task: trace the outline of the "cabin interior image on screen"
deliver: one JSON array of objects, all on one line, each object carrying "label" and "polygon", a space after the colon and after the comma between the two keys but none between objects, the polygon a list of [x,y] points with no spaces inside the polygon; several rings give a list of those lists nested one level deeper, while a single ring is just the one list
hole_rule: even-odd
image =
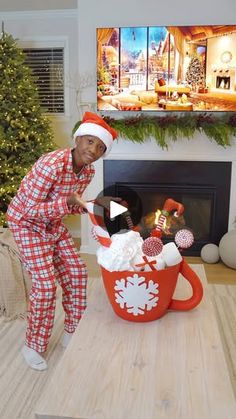
[{"label": "cabin interior image on screen", "polygon": [[142,111],[214,111],[227,112],[236,111],[236,25],[228,25],[224,26],[167,26],[145,27],[97,28],[97,110]]}]

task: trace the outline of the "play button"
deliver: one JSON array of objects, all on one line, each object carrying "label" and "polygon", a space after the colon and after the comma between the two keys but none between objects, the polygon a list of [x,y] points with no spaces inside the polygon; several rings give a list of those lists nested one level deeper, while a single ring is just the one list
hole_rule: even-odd
[{"label": "play button", "polygon": [[[94,220],[93,224],[98,226],[102,229],[106,230],[111,235],[119,232],[121,234],[127,230],[135,228],[139,224],[142,217],[142,203],[138,194],[135,190],[124,185],[111,184],[109,187],[105,188],[97,195],[94,208]],[[107,210],[96,204],[96,200],[99,203],[99,199],[105,197],[111,197],[108,208]],[[115,200],[120,197],[120,201]]]},{"label": "play button", "polygon": [[127,212],[127,208],[124,206],[117,203],[118,202],[111,201],[110,204],[110,219],[112,220],[116,217],[124,213],[125,212]]}]

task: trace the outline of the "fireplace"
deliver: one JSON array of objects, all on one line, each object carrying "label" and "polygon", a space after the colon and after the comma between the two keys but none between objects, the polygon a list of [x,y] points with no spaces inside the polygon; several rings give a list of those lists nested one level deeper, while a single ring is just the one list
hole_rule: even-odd
[{"label": "fireplace", "polygon": [[216,88],[226,89],[230,89],[230,77],[228,76],[229,77],[223,76],[217,76],[216,79]]},{"label": "fireplace", "polygon": [[224,90],[232,92],[234,92],[234,88],[236,77],[236,72],[235,68],[222,68],[218,69],[215,69],[212,74],[213,80],[213,85],[212,83],[213,88],[219,89],[220,90]]},{"label": "fireplace", "polygon": [[[141,235],[145,238],[149,236],[150,232],[156,225],[157,210],[161,210],[167,197],[183,204],[185,208],[183,216],[176,218],[171,214],[167,221],[162,237],[164,242],[174,241],[175,232],[182,228],[192,229],[195,239],[193,246],[182,253],[186,255],[199,255],[203,244],[212,243],[218,244],[221,238],[228,230],[231,172],[231,162],[177,161],[123,160],[104,160],[104,187],[109,189],[114,196],[120,196],[124,198],[125,188],[129,188],[138,194],[142,205],[142,216],[138,224]],[[111,234],[124,227],[119,216],[117,222],[107,226]]]}]

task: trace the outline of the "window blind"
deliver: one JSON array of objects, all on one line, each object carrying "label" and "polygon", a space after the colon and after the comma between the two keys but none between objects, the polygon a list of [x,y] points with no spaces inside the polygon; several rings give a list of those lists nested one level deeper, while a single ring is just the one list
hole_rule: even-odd
[{"label": "window blind", "polygon": [[26,63],[32,70],[38,89],[40,101],[42,107],[46,113],[64,113],[65,109],[64,100],[64,52],[63,48],[25,48],[23,50],[26,56]]}]

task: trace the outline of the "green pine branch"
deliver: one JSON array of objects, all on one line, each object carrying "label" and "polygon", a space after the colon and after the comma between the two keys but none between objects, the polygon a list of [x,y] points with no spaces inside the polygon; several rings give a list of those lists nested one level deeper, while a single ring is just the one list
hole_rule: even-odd
[{"label": "green pine branch", "polygon": [[35,79],[29,68],[25,63],[25,57],[23,51],[18,47],[17,42],[10,34],[3,33],[0,38],[0,162],[0,225],[6,225],[5,216],[8,204],[17,191],[22,179],[31,167],[40,156],[56,148],[53,139],[51,124],[49,120],[44,116],[43,111],[40,106],[40,102]]},{"label": "green pine branch", "polygon": [[[161,148],[168,148],[169,141],[176,141],[182,138],[192,139],[196,132],[204,133],[210,141],[214,141],[219,145],[223,147],[230,146],[232,138],[236,135],[236,113],[223,113],[218,116],[214,114],[186,112],[188,113],[174,114],[162,116],[150,116],[142,113],[134,117],[125,117],[121,119],[115,119],[105,116],[105,120],[114,128],[116,129],[120,137],[138,144],[144,143],[152,137]],[[72,133],[74,133],[82,121],[78,121],[75,125]]]}]

